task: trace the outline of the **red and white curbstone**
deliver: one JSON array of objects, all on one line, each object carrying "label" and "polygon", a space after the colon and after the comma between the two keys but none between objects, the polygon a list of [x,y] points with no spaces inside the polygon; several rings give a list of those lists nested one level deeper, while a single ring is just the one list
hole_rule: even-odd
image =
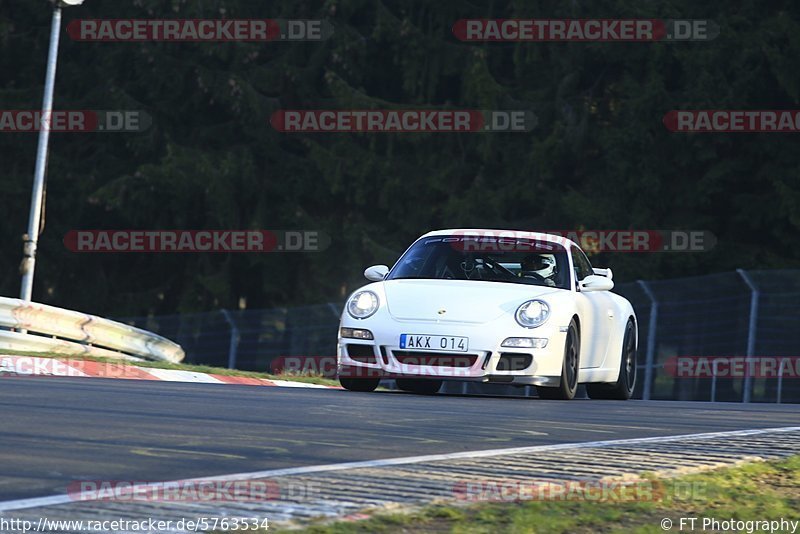
[{"label": "red and white curbstone", "polygon": [[113,362],[100,362],[67,358],[47,358],[27,356],[0,355],[0,376],[46,376],[69,377],[85,377],[199,383],[229,384],[263,386],[307,388],[341,389],[336,386],[330,386],[285,380],[277,380],[243,376],[232,376],[181,370],[141,367],[125,361]]}]

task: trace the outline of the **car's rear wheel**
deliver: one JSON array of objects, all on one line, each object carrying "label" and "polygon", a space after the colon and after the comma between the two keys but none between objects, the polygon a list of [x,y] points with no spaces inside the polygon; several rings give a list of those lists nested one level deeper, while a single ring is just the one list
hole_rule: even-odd
[{"label": "car's rear wheel", "polygon": [[593,399],[612,400],[628,400],[632,396],[636,381],[637,370],[636,365],[636,329],[633,319],[629,318],[626,326],[623,340],[619,375],[616,383],[604,383],[586,384],[587,393],[589,397]]},{"label": "car's rear wheel", "polygon": [[359,392],[370,392],[375,390],[380,382],[380,378],[363,378],[341,377],[340,375],[339,380],[340,384],[347,390]]},{"label": "car's rear wheel", "polygon": [[578,385],[578,372],[580,364],[580,338],[574,317],[569,326],[567,331],[560,383],[558,387],[551,387],[537,386],[537,392],[540,398],[544,399],[561,400],[570,400],[574,398]]},{"label": "car's rear wheel", "polygon": [[396,383],[398,388],[404,391],[420,394],[434,394],[438,392],[443,384],[443,380],[417,379],[401,379],[397,378]]}]

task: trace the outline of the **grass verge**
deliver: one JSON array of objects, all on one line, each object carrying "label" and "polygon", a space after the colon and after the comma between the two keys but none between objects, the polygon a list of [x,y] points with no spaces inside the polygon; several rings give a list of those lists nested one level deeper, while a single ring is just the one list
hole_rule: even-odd
[{"label": "grass verge", "polygon": [[[464,506],[433,505],[414,512],[377,514],[366,520],[312,525],[292,532],[316,534],[391,533],[513,533],[630,533],[703,532],[703,518],[714,518],[718,520],[765,521],[800,521],[800,455],[781,461],[753,463],[738,467],[726,468],[675,478],[661,479],[654,477],[646,477],[661,489],[658,498],[648,501],[626,502],[590,502],[586,500],[528,501],[477,504]],[[681,530],[681,518],[698,518],[693,531],[685,520]],[[670,529],[662,528],[662,521],[671,525]],[[791,527],[778,532],[792,532]],[[708,529],[704,532],[721,531]]]}]

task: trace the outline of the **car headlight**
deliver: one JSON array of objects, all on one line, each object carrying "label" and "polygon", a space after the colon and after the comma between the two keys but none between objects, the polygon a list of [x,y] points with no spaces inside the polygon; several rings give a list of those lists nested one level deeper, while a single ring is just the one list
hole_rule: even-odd
[{"label": "car headlight", "polygon": [[522,326],[528,328],[536,328],[546,322],[550,314],[550,309],[547,303],[541,300],[531,300],[520,305],[515,314],[516,321]]},{"label": "car headlight", "polygon": [[359,291],[352,296],[348,302],[347,307],[347,311],[353,318],[360,319],[364,319],[374,314],[377,310],[379,306],[379,300],[377,295],[373,291]]}]

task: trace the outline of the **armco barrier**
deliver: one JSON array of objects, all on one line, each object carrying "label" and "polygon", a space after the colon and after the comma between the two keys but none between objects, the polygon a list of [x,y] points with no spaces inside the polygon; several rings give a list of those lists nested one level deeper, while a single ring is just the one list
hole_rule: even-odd
[{"label": "armco barrier", "polygon": [[49,352],[67,356],[79,356],[86,355],[118,358],[133,357],[177,363],[184,359],[184,351],[179,345],[163,337],[141,329],[106,319],[79,312],[0,296],[0,326],[17,331],[0,331],[0,350],[17,353],[36,353]]}]

